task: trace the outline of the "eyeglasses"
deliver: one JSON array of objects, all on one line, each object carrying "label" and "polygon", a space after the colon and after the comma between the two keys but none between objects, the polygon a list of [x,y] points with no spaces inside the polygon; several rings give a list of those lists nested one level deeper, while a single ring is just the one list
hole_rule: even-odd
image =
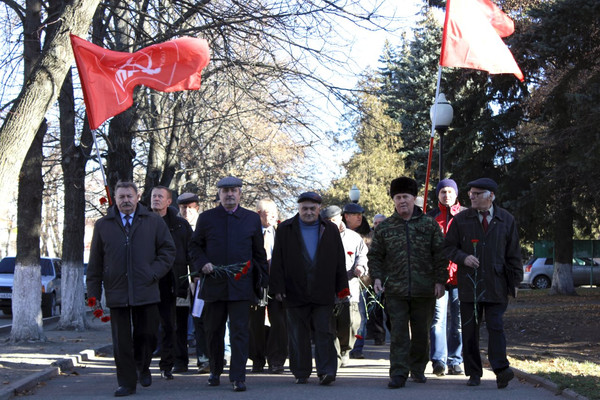
[{"label": "eyeglasses", "polygon": [[477,198],[481,196],[485,193],[487,193],[490,191],[482,191],[478,192],[474,191],[470,191],[468,192],[469,198]]}]

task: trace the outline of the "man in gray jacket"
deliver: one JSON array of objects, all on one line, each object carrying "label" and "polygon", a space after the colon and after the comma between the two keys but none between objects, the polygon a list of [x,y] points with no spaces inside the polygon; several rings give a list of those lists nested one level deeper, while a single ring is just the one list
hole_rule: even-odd
[{"label": "man in gray jacket", "polygon": [[107,214],[96,222],[91,245],[87,274],[87,290],[89,298],[94,297],[99,302],[104,287],[106,299],[106,306],[110,308],[112,340],[119,387],[113,395],[120,397],[135,394],[138,379],[142,387],[150,386],[152,381],[149,369],[155,344],[159,317],[157,303],[160,303],[159,279],[168,273],[175,259],[176,249],[167,226],[160,216],[156,215],[140,204],[137,186],[131,182],[118,182],[115,189],[115,197],[116,207],[110,208]]},{"label": "man in gray jacket", "polygon": [[523,275],[517,225],[512,215],[494,203],[497,184],[491,178],[481,178],[468,183],[471,208],[456,214],[445,238],[444,249],[448,258],[457,264],[457,276],[460,305],[465,373],[469,378],[467,386],[479,386],[482,373],[482,366],[479,348],[479,328],[484,317],[488,334],[488,357],[496,377],[498,389],[505,388],[514,375],[506,355],[506,341],[503,329],[503,316],[508,304],[508,294],[515,295],[515,287],[521,282]]}]

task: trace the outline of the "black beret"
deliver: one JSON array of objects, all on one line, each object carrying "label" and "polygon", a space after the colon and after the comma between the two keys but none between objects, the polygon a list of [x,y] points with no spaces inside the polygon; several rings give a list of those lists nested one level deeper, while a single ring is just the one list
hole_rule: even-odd
[{"label": "black beret", "polygon": [[180,204],[189,204],[194,202],[198,202],[199,204],[199,199],[197,195],[193,193],[187,192],[182,194],[177,198],[177,203]]},{"label": "black beret", "polygon": [[219,180],[217,184],[217,188],[236,187],[242,187],[242,180],[232,176],[228,176]]},{"label": "black beret", "polygon": [[393,180],[390,185],[390,196],[393,198],[396,194],[401,193],[407,193],[412,195],[416,197],[418,193],[418,187],[417,183],[414,179],[407,177],[400,177]]},{"label": "black beret", "polygon": [[315,202],[320,204],[322,203],[322,199],[320,195],[314,192],[303,192],[299,197],[297,203],[300,203],[306,201],[310,201]]},{"label": "black beret", "polygon": [[338,206],[334,205],[326,207],[320,213],[321,218],[325,219],[329,219],[334,217],[338,215],[341,215],[342,211]]},{"label": "black beret", "polygon": [[355,203],[349,203],[344,206],[343,213],[350,213],[361,214],[364,212],[364,208],[361,206]]},{"label": "black beret", "polygon": [[489,178],[480,178],[470,182],[466,185],[470,188],[474,187],[487,190],[491,192],[496,192],[498,187],[497,183],[493,180]]}]

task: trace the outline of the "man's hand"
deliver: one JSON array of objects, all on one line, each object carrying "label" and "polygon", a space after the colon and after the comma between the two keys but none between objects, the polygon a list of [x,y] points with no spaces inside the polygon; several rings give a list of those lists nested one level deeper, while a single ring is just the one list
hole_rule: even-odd
[{"label": "man's hand", "polygon": [[479,262],[478,258],[473,255],[469,255],[465,258],[464,263],[465,265],[469,267],[471,267],[475,269],[479,267]]},{"label": "man's hand", "polygon": [[375,279],[374,285],[373,286],[374,290],[377,295],[384,291],[384,289],[383,287],[380,279]]},{"label": "man's hand", "polygon": [[354,275],[357,277],[362,277],[360,276],[364,275],[364,270],[362,266],[358,266],[354,268]]},{"label": "man's hand", "polygon": [[436,282],[434,292],[435,290],[435,295],[436,299],[438,299],[444,296],[445,292],[445,288],[444,285],[437,283]]},{"label": "man's hand", "polygon": [[213,267],[212,263],[207,263],[202,267],[201,272],[205,274],[209,274],[213,272]]}]

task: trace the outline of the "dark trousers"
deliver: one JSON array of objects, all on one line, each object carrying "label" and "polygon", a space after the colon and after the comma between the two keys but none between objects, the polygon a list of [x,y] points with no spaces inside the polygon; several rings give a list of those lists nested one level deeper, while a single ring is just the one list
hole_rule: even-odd
[{"label": "dark trousers", "polygon": [[335,345],[338,361],[338,368],[343,361],[343,359],[349,357],[349,351],[353,348],[361,321],[361,317],[358,307],[358,302],[346,302],[338,305],[340,311],[334,315],[333,321],[336,334]]},{"label": "dark trousers", "polygon": [[506,355],[506,341],[503,328],[503,315],[507,308],[508,303],[495,303],[477,302],[477,318],[475,318],[475,303],[471,302],[461,302],[460,305],[463,345],[463,356],[466,376],[482,376],[482,365],[479,346],[480,334],[480,325],[484,317],[488,334],[488,356],[492,369],[496,372],[501,371],[510,365]]},{"label": "dark trousers", "polygon": [[[367,336],[377,342],[385,342],[386,334],[384,322],[384,309],[376,303],[371,292],[366,294],[366,301],[369,306],[367,309],[368,317],[366,325]],[[378,301],[383,305],[384,299],[384,294]],[[389,315],[388,317],[388,330],[389,328]]]},{"label": "dark trousers", "polygon": [[158,309],[156,304],[139,306],[111,308],[111,328],[114,356],[117,373],[118,385],[135,389],[139,372],[148,371],[152,360],[152,355],[157,343],[156,335],[158,330],[159,316]]},{"label": "dark trousers", "polygon": [[160,356],[159,367],[161,371],[171,371],[174,365],[175,359],[175,344],[176,340],[175,333],[175,326],[176,298],[173,296],[161,294],[161,301],[158,305],[161,329],[160,342]]},{"label": "dark trousers", "polygon": [[209,354],[210,372],[215,375],[219,375],[223,372],[224,362],[224,339],[226,323],[229,315],[230,326],[231,361],[229,371],[229,378],[231,382],[236,381],[245,381],[246,372],[245,369],[248,358],[249,338],[249,332],[248,327],[249,319],[250,301],[216,301],[205,303],[202,316],[203,320],[207,346]]},{"label": "dark trousers", "polygon": [[391,322],[390,367],[390,376],[402,376],[408,379],[408,372],[414,372],[422,375],[429,360],[429,334],[435,306],[435,298],[407,298],[387,295],[386,300],[386,306]]},{"label": "dark trousers", "polygon": [[175,311],[176,317],[176,336],[175,357],[174,364],[180,367],[187,367],[189,363],[189,358],[187,342],[188,320],[190,307],[177,306]]},{"label": "dark trousers", "polygon": [[262,307],[254,304],[250,305],[249,318],[249,358],[253,361],[253,366],[262,368],[266,363],[266,342],[268,331],[267,327],[265,325],[265,311],[266,307]]},{"label": "dark trousers", "polygon": [[305,306],[286,308],[288,329],[290,370],[296,378],[307,378],[311,375],[312,369],[311,334],[311,323],[313,328],[315,348],[315,362],[318,375],[337,375],[337,358],[334,344],[335,334],[332,328],[332,319],[333,305],[322,305],[310,304]]},{"label": "dark trousers", "polygon": [[283,303],[274,299],[269,300],[267,308],[268,317],[270,322],[270,328],[267,336],[266,349],[266,356],[269,366],[283,366],[288,356],[288,336],[285,309]]},{"label": "dark trousers", "polygon": [[207,348],[205,330],[204,331],[203,313],[201,317],[193,317],[194,327],[194,336],[196,344],[197,366],[200,367],[202,363],[208,361],[208,353]]}]

